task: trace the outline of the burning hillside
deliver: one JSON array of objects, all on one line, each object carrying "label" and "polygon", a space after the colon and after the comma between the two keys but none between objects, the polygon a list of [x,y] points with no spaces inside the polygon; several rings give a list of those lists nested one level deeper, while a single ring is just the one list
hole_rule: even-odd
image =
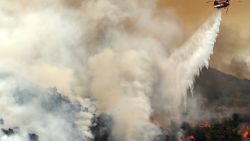
[{"label": "burning hillside", "polygon": [[217,120],[210,121],[205,127],[201,124],[194,126],[193,127],[187,123],[183,123],[181,127],[183,130],[184,135],[181,140],[188,141],[248,141],[250,140],[250,136],[248,134],[249,130],[248,127],[249,123],[244,122],[244,120],[240,118],[238,114],[233,114],[231,118],[226,118],[221,121]]},{"label": "burning hillside", "polygon": [[[210,117],[206,119],[202,119],[194,121],[186,121],[179,125],[172,125],[173,132],[165,131],[164,127],[161,126],[162,130],[162,134],[157,136],[153,141],[250,141],[249,127],[250,123],[249,109],[244,107],[248,107],[250,103],[245,103],[244,100],[249,100],[248,95],[248,91],[250,86],[250,82],[247,80],[242,80],[237,78],[230,75],[225,74],[216,70],[210,68],[208,69],[204,69],[196,80],[194,89],[195,95],[199,94],[198,91],[202,91],[203,101],[201,107],[203,111],[209,113]],[[113,141],[111,134],[113,125],[113,121],[111,117],[102,113],[101,115],[95,119],[96,124],[91,129],[95,137],[95,141]],[[221,96],[216,99],[212,99],[215,94]],[[242,98],[235,101],[235,95],[241,95],[237,98]],[[160,126],[158,122],[154,122],[153,123],[154,119],[152,119],[153,124]],[[220,110],[218,110],[218,107],[225,107]],[[185,116],[189,116],[189,113],[185,113]],[[194,98],[193,96],[189,96],[190,99]],[[230,105],[226,103],[235,103]]]}]

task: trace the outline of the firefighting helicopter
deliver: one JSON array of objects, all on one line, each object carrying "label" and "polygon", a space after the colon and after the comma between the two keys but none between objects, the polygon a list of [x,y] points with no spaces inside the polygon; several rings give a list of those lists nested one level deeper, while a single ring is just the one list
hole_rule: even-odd
[{"label": "firefighting helicopter", "polygon": [[210,1],[210,0],[207,2],[214,2],[213,7],[217,9],[219,9],[226,8],[228,12],[228,10],[230,5],[230,0],[216,0]]}]

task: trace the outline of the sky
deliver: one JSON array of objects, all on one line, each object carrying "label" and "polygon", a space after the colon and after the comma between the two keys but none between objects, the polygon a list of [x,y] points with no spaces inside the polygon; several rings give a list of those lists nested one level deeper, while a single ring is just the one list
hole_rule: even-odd
[{"label": "sky", "polygon": [[[211,57],[210,64],[211,67],[217,69],[226,73],[231,74],[240,78],[250,79],[250,50],[249,46],[250,42],[250,32],[249,28],[250,22],[249,14],[250,10],[248,6],[250,5],[250,1],[244,0],[233,0],[227,13],[226,14],[226,10],[223,10],[222,24],[221,29],[214,51],[214,55]],[[209,3],[205,0],[159,0],[158,3],[159,10],[162,11],[169,9],[175,13],[178,20],[182,26],[184,30],[187,37],[191,35],[216,9],[213,8],[213,3]]]}]

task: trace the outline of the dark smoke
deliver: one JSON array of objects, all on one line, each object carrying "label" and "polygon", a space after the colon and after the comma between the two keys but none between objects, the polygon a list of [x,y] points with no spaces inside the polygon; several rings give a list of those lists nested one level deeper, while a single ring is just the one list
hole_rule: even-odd
[{"label": "dark smoke", "polygon": [[[235,112],[239,113],[247,113],[250,111],[246,109],[248,109],[250,105],[249,101],[250,97],[249,92],[250,94],[250,80],[242,79],[240,79],[231,75],[226,74],[211,68],[209,69],[204,69],[199,77],[196,81],[196,85],[195,90],[198,94],[199,92],[204,99],[203,104],[203,105],[212,109],[223,110],[220,112],[225,112],[229,114],[231,114]],[[236,110],[239,109],[239,111]]]}]

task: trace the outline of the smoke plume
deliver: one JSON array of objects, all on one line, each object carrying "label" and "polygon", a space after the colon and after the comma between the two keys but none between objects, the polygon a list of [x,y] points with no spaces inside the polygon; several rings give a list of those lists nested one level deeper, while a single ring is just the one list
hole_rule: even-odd
[{"label": "smoke plume", "polygon": [[[183,35],[181,28],[169,11],[161,15],[156,15],[156,1],[150,0],[143,1],[139,0],[73,0],[69,1],[61,0],[50,1],[46,0],[30,0],[10,1],[0,0],[0,14],[0,70],[1,77],[0,82],[1,86],[0,93],[1,112],[6,128],[16,126],[20,128],[20,140],[27,140],[28,133],[37,133],[40,139],[45,141],[58,140],[66,141],[89,140],[93,137],[89,130],[94,112],[93,104],[97,106],[96,114],[106,113],[112,117],[114,121],[112,136],[113,140],[126,141],[151,141],[158,135],[163,134],[159,124],[168,127],[171,122],[180,123],[182,119],[182,113],[185,109],[187,90],[192,87],[194,77],[198,74],[201,68],[208,65],[209,56],[211,55],[220,25],[221,13],[217,13],[206,21],[183,46],[176,49]],[[51,87],[57,87],[56,91],[45,90]]]}]

